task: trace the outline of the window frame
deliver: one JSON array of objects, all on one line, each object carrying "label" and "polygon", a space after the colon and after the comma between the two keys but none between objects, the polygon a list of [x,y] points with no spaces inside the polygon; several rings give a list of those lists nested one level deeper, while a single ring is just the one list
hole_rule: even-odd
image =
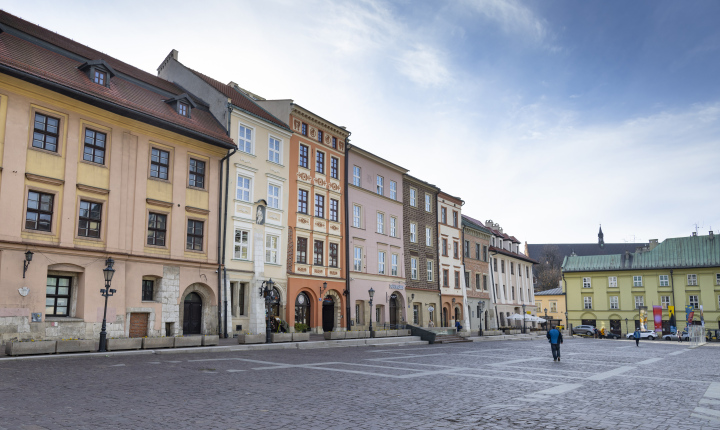
[{"label": "window frame", "polygon": [[380,175],[376,175],[376,194],[383,196],[384,196],[384,177]]},{"label": "window frame", "polygon": [[[253,178],[249,176],[244,175],[240,173],[236,173],[236,186],[235,199],[241,201],[251,203],[253,198]],[[243,184],[241,187],[240,181],[243,180]],[[247,194],[247,199],[244,198],[246,192]],[[247,186],[245,186],[245,181],[247,181]],[[241,190],[243,194],[240,195]]]},{"label": "window frame", "polygon": [[[235,228],[233,238],[233,259],[240,260],[248,261],[252,260],[250,250],[250,243],[251,237],[250,230],[241,228]],[[240,241],[238,241],[238,233],[240,233]],[[245,257],[242,256],[243,249],[245,252]],[[243,235],[245,240],[243,242]],[[238,257],[238,250],[240,254]]]},{"label": "window frame", "polygon": [[328,267],[338,268],[339,254],[339,244],[334,242],[330,242],[328,248]]},{"label": "window frame", "polygon": [[417,224],[412,222],[410,224],[410,242],[413,243],[417,243]]},{"label": "window frame", "polygon": [[428,212],[432,212],[431,197],[432,196],[428,193],[425,193],[425,211]]},{"label": "window frame", "polygon": [[[238,151],[249,154],[254,155],[254,151],[255,145],[254,146],[255,136],[255,128],[246,125],[238,122],[238,144],[237,142]],[[241,132],[244,128],[245,132],[245,135],[241,137]],[[247,138],[247,134],[248,130],[250,133],[249,139]],[[249,145],[249,150],[247,150]]]},{"label": "window frame", "polygon": [[93,75],[92,82],[107,87],[107,82],[108,84],[107,78],[108,74],[106,71],[98,69],[99,68],[93,68]]},{"label": "window frame", "polygon": [[[146,302],[150,302],[154,301],[154,287],[155,281],[150,279],[141,279],[141,301]],[[147,297],[149,293],[149,298]]]},{"label": "window frame", "polygon": [[362,228],[362,206],[357,204],[353,204],[353,227],[358,228]]},{"label": "window frame", "polygon": [[[33,109],[32,114],[32,128],[30,142],[30,147],[37,150],[46,151],[55,154],[60,154],[60,150],[61,144],[60,140],[63,123],[62,118],[47,114],[43,111]],[[52,127],[56,128],[56,132],[51,132],[47,130],[48,125],[47,124],[48,120],[53,120],[57,121],[57,125]],[[45,119],[42,123],[44,128],[40,129],[36,127],[38,123],[37,119],[38,115],[44,117]],[[47,139],[49,137],[55,139],[55,143],[50,143],[50,145],[54,145],[56,149],[47,149],[48,144]],[[36,134],[42,135],[42,140],[36,139]],[[42,146],[36,146],[35,142],[42,142]]]},{"label": "window frame", "polygon": [[583,298],[584,308],[583,308],[584,310],[588,309],[592,309],[592,296],[584,296]]},{"label": "window frame", "polygon": [[302,188],[298,188],[298,203],[297,212],[301,214],[309,215],[308,210],[308,197],[309,191]]},{"label": "window frame", "polygon": [[[27,188],[25,195],[25,220],[23,224],[23,230],[35,232],[52,233],[54,232],[54,215],[55,201],[56,194],[47,191],[34,188]],[[38,195],[37,204],[37,209],[30,208],[30,193],[34,193]],[[48,229],[39,228],[40,224],[41,215],[49,215],[50,219],[47,221]],[[49,209],[50,210],[42,209],[42,200],[43,196],[50,196]],[[35,223],[35,227],[28,227],[28,214],[33,213],[36,215]]]},{"label": "window frame", "polygon": [[592,286],[591,281],[591,277],[583,277],[582,282],[583,288],[591,288]]},{"label": "window frame", "polygon": [[698,285],[697,280],[697,274],[688,274],[686,275],[687,279],[687,285],[690,286],[696,286]]},{"label": "window frame", "polygon": [[611,288],[617,288],[618,286],[617,280],[617,276],[609,276],[608,279],[608,287]]},{"label": "window frame", "polygon": [[[69,276],[47,275],[47,278],[55,278],[56,280],[53,286],[55,289],[55,294],[49,294],[47,290],[50,285],[47,285],[47,281],[46,279],[45,304],[45,317],[69,317],[72,304],[72,290],[73,278]],[[58,303],[58,299],[66,299],[66,306],[60,306],[67,308],[67,312],[64,314],[57,314]],[[52,307],[53,307],[53,313],[47,313],[48,303],[48,299],[54,299]],[[60,279],[68,279],[68,286],[60,286]],[[67,294],[58,294],[59,288],[67,288]]]},{"label": "window frame", "polygon": [[[693,307],[693,309],[699,309],[699,295],[688,295],[688,301],[689,305]],[[694,297],[694,301],[693,299]]]},{"label": "window frame", "polygon": [[[77,237],[85,239],[102,239],[103,215],[103,202],[81,197],[79,203],[78,210],[78,214]],[[97,218],[93,218],[89,215],[92,213],[92,205],[99,205],[99,214]],[[89,205],[87,210],[88,216],[82,216],[83,206],[83,202]],[[87,234],[82,234],[82,230],[81,224],[84,220],[88,226],[84,229]],[[97,229],[91,229],[90,226],[93,222],[97,223]],[[89,234],[91,230],[97,230],[97,235],[95,236]]]},{"label": "window frame", "polygon": [[298,158],[299,166],[306,169],[309,169],[309,146],[303,144],[299,144],[299,154]]},{"label": "window frame", "polygon": [[[171,174],[171,165],[172,155],[170,149],[163,149],[157,146],[152,145],[150,149],[150,178],[156,180],[171,182],[170,180]],[[162,163],[163,156],[162,158],[163,153],[167,154],[167,164]],[[153,161],[155,151],[159,152],[157,156],[158,161]],[[165,178],[161,176],[162,168],[165,168]],[[155,171],[155,165],[158,168]]]},{"label": "window frame", "polygon": [[[205,190],[205,183],[206,161],[191,157],[190,156],[188,166],[188,187],[195,188]],[[202,163],[202,172],[198,172],[198,163]],[[196,164],[193,167],[193,162]],[[198,182],[198,177],[200,179]]]},{"label": "window frame", "polygon": [[441,255],[444,256],[448,256],[448,243],[447,238],[441,238]]},{"label": "window frame", "polygon": [[410,259],[411,277],[412,280],[418,280],[417,264],[417,260],[419,260],[415,257],[411,257]]},{"label": "window frame", "polygon": [[426,263],[426,271],[427,281],[430,282],[434,281],[434,264],[433,260],[427,260]]},{"label": "window frame", "polygon": [[633,276],[633,287],[641,287],[643,286],[642,281],[642,276],[634,275]]},{"label": "window frame", "polygon": [[316,150],[315,159],[315,172],[320,174],[325,175],[325,155],[324,151]]},{"label": "window frame", "polygon": [[619,296],[610,296],[610,300],[609,303],[610,309],[619,309]]},{"label": "window frame", "polygon": [[308,238],[306,237],[298,236],[296,243],[296,258],[295,260],[297,264],[307,264],[307,252]]},{"label": "window frame", "polygon": [[410,206],[415,207],[417,207],[417,191],[416,189],[411,187],[409,190],[409,194]]},{"label": "window frame", "polygon": [[316,193],[314,200],[314,215],[315,217],[324,219],[325,209],[325,195]]},{"label": "window frame", "polygon": [[[279,253],[280,255],[280,234],[266,233],[265,236],[265,263],[272,264],[280,264]],[[275,240],[275,248],[272,247],[272,241],[273,237]],[[272,261],[273,251],[275,254],[275,261]]]},{"label": "window frame", "polygon": [[378,251],[378,274],[385,275],[386,257],[386,252],[384,251]]},{"label": "window frame", "polygon": [[[204,252],[204,248],[205,242],[204,237],[206,222],[206,220],[194,218],[188,218],[186,224],[186,246],[185,251],[198,252]],[[195,249],[196,244],[199,239],[200,249]],[[197,227],[198,223],[200,226],[200,234],[197,233]],[[191,222],[193,226],[193,231],[194,232],[190,233]],[[187,247],[192,243],[193,247]],[[192,242],[189,241],[192,237]]]},{"label": "window frame", "polygon": [[353,168],[353,185],[360,187],[361,185],[361,167],[354,165]]},{"label": "window frame", "polygon": [[426,240],[426,246],[433,246],[432,236],[433,236],[432,232],[432,228],[426,226],[425,230]]},{"label": "window frame", "polygon": [[457,228],[458,226],[458,212],[454,210],[453,211],[453,227]]},{"label": "window frame", "polygon": [[393,253],[392,255],[391,253],[391,271],[390,275],[393,276],[398,276],[398,254]]},{"label": "window frame", "polygon": [[330,159],[330,177],[334,179],[339,179],[339,160],[337,157],[331,156]]},{"label": "window frame", "polygon": [[670,286],[669,279],[669,275],[659,275],[659,286],[662,287]]},{"label": "window frame", "polygon": [[336,222],[338,222],[339,218],[339,201],[335,199],[330,199],[329,212],[329,221]]},{"label": "window frame", "polygon": [[396,181],[390,180],[390,195],[389,197],[394,200],[397,200],[397,183]]},{"label": "window frame", "polygon": [[324,266],[324,241],[315,239],[313,241],[313,265],[318,266]]},{"label": "window frame", "polygon": [[640,307],[644,306],[644,296],[642,295],[635,295],[634,298],[635,309],[639,309]]},{"label": "window frame", "polygon": [[667,310],[670,305],[670,296],[661,296],[660,298],[661,308]]},{"label": "window frame", "polygon": [[[169,214],[156,211],[152,210],[148,210],[147,223],[147,227],[146,229],[147,233],[145,243],[146,246],[157,247],[167,247],[168,237],[167,238],[168,222],[168,218]],[[155,216],[154,224],[157,226],[157,217],[164,217],[164,228],[151,227],[151,216]],[[162,232],[162,239],[158,239],[156,234]],[[152,237],[153,243],[149,243],[151,239],[150,232],[154,232]],[[156,243],[160,240],[162,240],[162,244]]]},{"label": "window frame", "polygon": [[441,206],[441,223],[448,225],[447,224],[447,208],[446,208],[443,206]]},{"label": "window frame", "polygon": [[[82,161],[98,165],[104,166],[107,153],[108,141],[106,132],[96,130],[90,127],[84,127]],[[102,146],[97,144],[98,140],[96,136],[103,135]],[[103,155],[99,156],[102,160],[99,162],[95,160],[98,156],[96,155],[98,151],[101,151]],[[91,150],[90,155],[90,160],[86,159],[87,151],[88,147]],[[92,137],[88,136],[88,132],[93,133]],[[88,143],[88,139],[92,139],[92,143]]]},{"label": "window frame", "polygon": [[397,234],[397,217],[391,216],[390,217],[390,236],[393,237],[398,237]]},{"label": "window frame", "polygon": [[[268,135],[268,161],[282,166],[283,161],[282,158],[282,154],[283,140],[272,135]],[[277,149],[273,148],[276,143]]]},{"label": "window frame", "polygon": [[[360,246],[354,246],[353,253],[353,267],[354,271],[361,272],[363,264],[362,265],[363,248]],[[358,254],[359,251],[359,256]]]},{"label": "window frame", "polygon": [[[282,186],[272,182],[268,182],[267,193],[268,197],[267,204],[268,208],[276,209],[278,210],[282,210],[281,202],[282,200]],[[273,195],[272,187],[277,191],[277,195]]]},{"label": "window frame", "polygon": [[385,227],[385,214],[382,212],[377,211],[376,216],[376,233],[381,234],[385,234],[384,225]]}]

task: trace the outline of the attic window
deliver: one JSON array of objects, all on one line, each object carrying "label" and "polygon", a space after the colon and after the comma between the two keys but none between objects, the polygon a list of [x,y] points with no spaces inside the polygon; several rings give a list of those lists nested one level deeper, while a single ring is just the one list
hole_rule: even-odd
[{"label": "attic window", "polygon": [[82,71],[83,71],[90,80],[95,83],[109,88],[110,81],[116,74],[113,68],[103,60],[92,60],[84,63],[78,67]]},{"label": "attic window", "polygon": [[95,83],[105,86],[106,85],[105,83],[107,79],[107,74],[103,71],[102,71],[95,69],[94,75],[94,79],[93,79]]},{"label": "attic window", "polygon": [[189,108],[188,104],[182,102],[178,102],[178,112],[179,114],[187,117],[188,115],[189,117]]},{"label": "attic window", "polygon": [[186,117],[191,117],[191,110],[197,106],[187,93],[182,93],[184,94],[177,95],[165,101],[165,103],[168,103],[172,109],[176,111],[179,114]]}]

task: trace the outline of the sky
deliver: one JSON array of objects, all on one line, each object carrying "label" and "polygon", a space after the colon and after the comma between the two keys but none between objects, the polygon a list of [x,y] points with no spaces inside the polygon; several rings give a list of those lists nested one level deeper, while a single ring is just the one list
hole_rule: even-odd
[{"label": "sky", "polygon": [[527,243],[595,243],[600,223],[607,243],[644,241],[720,231],[720,24],[720,2],[707,0],[688,2],[656,0],[586,2],[558,0],[534,1],[464,0],[334,1],[318,0],[97,2],[4,0],[2,9],[152,73],[172,49],[178,50],[181,63],[224,82],[232,82],[267,99],[289,99],[353,133],[350,142],[402,166],[412,174],[465,201],[462,214],[499,223],[505,232]]}]

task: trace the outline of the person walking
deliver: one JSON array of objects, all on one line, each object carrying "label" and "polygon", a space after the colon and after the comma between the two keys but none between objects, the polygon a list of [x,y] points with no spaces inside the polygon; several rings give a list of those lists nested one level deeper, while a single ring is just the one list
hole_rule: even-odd
[{"label": "person walking", "polygon": [[563,338],[561,333],[554,325],[551,330],[547,332],[546,337],[548,338],[551,345],[551,349],[554,361],[560,361],[560,346],[563,342]]},{"label": "person walking", "polygon": [[640,329],[638,328],[637,327],[633,335],[633,336],[636,342],[636,346],[640,347],[639,346],[639,342],[641,337]]},{"label": "person walking", "polygon": [[434,323],[432,319],[431,319],[428,324],[428,327],[432,327],[430,328],[434,327]]},{"label": "person walking", "polygon": [[682,334],[683,333],[679,331],[679,328],[676,332],[676,335],[679,343],[682,343],[683,338]]}]

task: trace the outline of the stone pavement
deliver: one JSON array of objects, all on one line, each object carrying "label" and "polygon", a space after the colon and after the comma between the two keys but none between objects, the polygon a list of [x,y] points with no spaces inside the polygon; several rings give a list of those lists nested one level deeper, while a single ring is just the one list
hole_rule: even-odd
[{"label": "stone pavement", "polygon": [[515,429],[720,429],[720,348],[712,345],[691,349],[687,343],[642,341],[638,349],[632,341],[580,339],[566,339],[560,363],[552,360],[548,343],[541,341],[504,341],[404,347],[370,347],[291,350],[208,352],[189,354],[146,354],[109,356],[64,356],[51,359],[0,360],[0,429],[285,429],[438,429]]}]

